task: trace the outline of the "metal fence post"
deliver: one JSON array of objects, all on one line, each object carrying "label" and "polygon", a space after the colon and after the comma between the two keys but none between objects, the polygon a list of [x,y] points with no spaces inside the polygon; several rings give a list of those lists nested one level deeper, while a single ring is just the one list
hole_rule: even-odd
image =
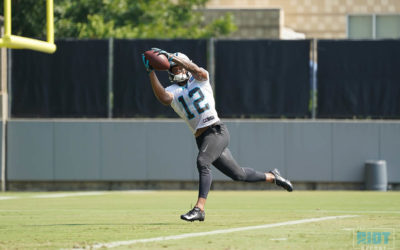
[{"label": "metal fence post", "polygon": [[312,114],[312,119],[316,119],[317,99],[317,75],[316,77],[317,71],[317,41],[316,39],[312,39],[311,44],[311,62],[309,63],[313,63],[310,65],[311,69],[311,74],[312,88],[311,92],[312,96],[311,98],[312,108],[311,112]]},{"label": "metal fence post", "polygon": [[[9,73],[8,68],[8,62],[7,58],[10,54],[8,53],[9,49],[1,48],[1,54],[0,58],[1,68],[1,98],[2,126],[1,149],[1,191],[5,192],[7,188],[6,184],[7,178],[6,179],[7,170],[6,172],[7,164],[7,160],[6,162],[7,156],[7,123],[9,115],[8,89],[8,79],[11,75]],[[1,37],[3,37],[5,32],[3,19],[1,19]]]},{"label": "metal fence post", "polygon": [[1,99],[2,111],[1,109],[2,115],[2,126],[1,149],[1,191],[6,191],[6,163],[7,152],[6,148],[7,146],[6,142],[7,138],[7,133],[8,109],[8,105],[7,82],[7,49],[2,47],[1,52]]},{"label": "metal fence post", "polygon": [[215,38],[211,38],[208,40],[207,47],[207,66],[209,74],[210,81],[212,88],[214,91],[215,93],[215,48],[214,46]]},{"label": "metal fence post", "polygon": [[107,94],[108,114],[108,118],[112,119],[113,115],[113,70],[113,63],[114,57],[113,59],[114,45],[114,40],[113,38],[109,38],[108,65],[108,85]]}]

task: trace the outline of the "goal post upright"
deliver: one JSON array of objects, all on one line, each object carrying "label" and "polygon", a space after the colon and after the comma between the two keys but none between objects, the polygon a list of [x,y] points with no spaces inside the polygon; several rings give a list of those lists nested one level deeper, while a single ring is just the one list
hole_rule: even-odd
[{"label": "goal post upright", "polygon": [[1,102],[1,116],[2,120],[1,137],[1,167],[0,171],[1,179],[1,184],[0,191],[6,191],[7,187],[6,183],[8,178],[6,178],[7,172],[6,170],[7,166],[7,123],[9,119],[8,98],[8,92],[7,88],[8,82],[7,71],[8,59],[6,54],[8,54],[4,48],[17,49],[28,49],[51,54],[56,51],[56,46],[54,42],[54,4],[53,0],[46,0],[46,41],[20,36],[12,35],[12,0],[4,0],[4,27],[0,38],[1,58]]},{"label": "goal post upright", "polygon": [[28,49],[35,50],[40,52],[49,53],[54,53],[56,50],[56,46],[54,43],[54,9],[53,0],[46,0],[46,21],[47,41],[29,38],[21,36],[12,35],[12,24],[11,15],[12,11],[11,0],[4,0],[4,36],[0,40],[0,47],[5,47],[15,49]]}]

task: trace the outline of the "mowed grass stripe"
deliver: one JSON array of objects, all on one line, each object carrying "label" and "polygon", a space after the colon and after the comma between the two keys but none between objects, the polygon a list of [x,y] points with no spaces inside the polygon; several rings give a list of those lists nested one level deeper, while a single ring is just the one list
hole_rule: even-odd
[{"label": "mowed grass stripe", "polygon": [[272,228],[275,227],[286,226],[300,224],[330,220],[350,218],[358,217],[358,215],[343,215],[341,216],[330,216],[326,217],[305,219],[269,224],[236,228],[225,229],[221,230],[216,230],[207,232],[191,233],[170,236],[150,238],[146,239],[140,239],[124,241],[120,241],[108,243],[103,243],[90,246],[90,248],[98,249],[99,248],[111,248],[115,247],[132,245],[138,243],[156,242],[170,240],[175,240],[196,237],[221,234],[231,233],[235,232],[252,230]]}]

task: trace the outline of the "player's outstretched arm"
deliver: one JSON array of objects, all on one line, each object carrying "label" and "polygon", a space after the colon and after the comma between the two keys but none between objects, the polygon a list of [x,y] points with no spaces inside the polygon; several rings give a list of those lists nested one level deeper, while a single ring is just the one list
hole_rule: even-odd
[{"label": "player's outstretched arm", "polygon": [[202,81],[208,80],[208,75],[206,70],[198,66],[194,63],[191,61],[181,57],[175,56],[174,54],[170,53],[158,48],[152,48],[152,50],[167,57],[169,61],[174,61],[177,65],[181,66],[191,73],[193,77],[197,80]]},{"label": "player's outstretched arm", "polygon": [[165,90],[165,89],[159,81],[154,71],[152,72],[150,72],[149,76],[151,85],[153,90],[154,95],[155,95],[159,102],[166,106],[171,104],[173,100],[173,94]]},{"label": "player's outstretched arm", "polygon": [[183,58],[171,55],[173,56],[171,60],[176,63],[176,64],[181,66],[191,73],[193,77],[197,80],[202,81],[208,80],[208,76],[206,70],[198,66],[194,63]]},{"label": "player's outstretched arm", "polygon": [[164,105],[170,105],[172,102],[173,98],[173,94],[165,90],[165,89],[159,81],[154,71],[154,70],[147,60],[143,54],[142,55],[142,60],[146,70],[149,76],[154,95],[155,95],[159,102],[163,104]]}]

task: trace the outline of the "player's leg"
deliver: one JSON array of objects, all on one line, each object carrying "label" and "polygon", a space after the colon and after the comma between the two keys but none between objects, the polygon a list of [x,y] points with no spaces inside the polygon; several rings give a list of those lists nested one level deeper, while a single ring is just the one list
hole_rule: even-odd
[{"label": "player's leg", "polygon": [[229,149],[230,148],[225,148],[221,155],[217,160],[212,163],[216,168],[229,177],[236,181],[253,182],[260,182],[265,181],[272,182],[274,177],[271,173],[265,173],[249,168],[243,168],[239,166],[239,165],[233,157]]},{"label": "player's leg", "polygon": [[181,218],[182,219],[190,221],[199,220],[204,220],[204,208],[207,197],[211,186],[212,178],[211,170],[210,168],[213,162],[220,156],[223,151],[227,146],[229,142],[229,134],[223,132],[221,128],[223,124],[217,124],[208,129],[200,136],[196,138],[196,141],[199,151],[197,159],[197,167],[199,174],[199,188],[198,199],[196,204],[194,208],[186,214],[182,215]]},{"label": "player's leg", "polygon": [[261,172],[255,170],[251,168],[244,168],[240,167],[233,157],[229,149],[230,148],[225,148],[218,159],[212,163],[214,166],[226,175],[236,181],[253,182],[261,182],[263,181],[272,182],[290,192],[294,189],[290,181],[282,177],[277,169],[275,169],[266,173]]},{"label": "player's leg", "polygon": [[211,185],[212,179],[211,169],[210,168],[213,162],[218,158],[219,158],[224,149],[226,148],[229,142],[229,136],[221,133],[220,126],[219,124],[217,127],[213,127],[206,131],[205,134],[196,139],[199,151],[197,158],[197,166],[199,174],[199,197],[206,199]]}]

